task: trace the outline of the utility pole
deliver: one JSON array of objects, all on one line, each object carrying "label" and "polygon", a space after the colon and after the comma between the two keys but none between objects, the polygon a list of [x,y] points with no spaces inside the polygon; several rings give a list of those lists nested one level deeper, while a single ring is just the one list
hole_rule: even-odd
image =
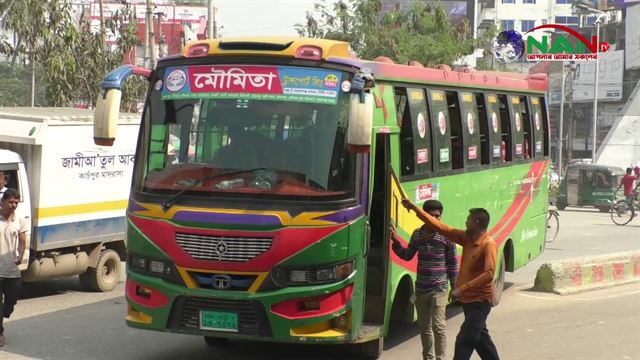
[{"label": "utility pole", "polygon": [[148,43],[150,54],[150,68],[153,69],[155,68],[157,59],[155,45],[155,37],[153,23],[153,10],[151,0],[146,0],[146,15],[147,33]]},{"label": "utility pole", "polygon": [[98,3],[99,7],[100,27],[100,29],[101,49],[106,49],[106,34],[105,23],[103,7],[103,0],[99,0]]},{"label": "utility pole", "polygon": [[164,46],[165,40],[163,35],[162,20],[163,13],[161,12],[156,13],[158,22],[157,27],[158,25],[158,34],[159,54],[159,58],[161,58],[165,56],[164,51]]},{"label": "utility pole", "polygon": [[213,2],[213,0],[208,0],[208,6],[207,33],[207,38],[211,39],[215,38],[216,34],[215,27],[215,8]]}]

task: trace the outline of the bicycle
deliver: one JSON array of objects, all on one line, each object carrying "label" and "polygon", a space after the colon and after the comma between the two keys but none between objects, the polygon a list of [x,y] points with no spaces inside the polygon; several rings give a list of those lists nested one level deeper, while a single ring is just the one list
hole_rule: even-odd
[{"label": "bicycle", "polygon": [[549,209],[547,214],[546,231],[546,235],[545,239],[546,243],[551,243],[556,239],[559,232],[559,213],[553,209]]},{"label": "bicycle", "polygon": [[611,216],[612,220],[616,225],[623,226],[629,223],[636,215],[636,209],[640,210],[640,200],[639,195],[637,191],[638,187],[636,187],[636,191],[633,197],[631,203],[625,199],[615,201],[615,194],[614,196],[614,200],[611,207]]}]

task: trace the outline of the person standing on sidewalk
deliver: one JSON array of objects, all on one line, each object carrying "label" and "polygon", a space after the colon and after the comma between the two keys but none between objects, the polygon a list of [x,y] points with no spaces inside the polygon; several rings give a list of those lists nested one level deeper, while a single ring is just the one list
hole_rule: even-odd
[{"label": "person standing on sidewalk", "polygon": [[[424,225],[414,231],[409,242],[408,248],[404,247],[397,238],[395,232],[392,233],[392,250],[401,258],[409,262],[418,253],[417,277],[415,284],[415,302],[421,334],[423,360],[430,359],[444,360],[446,349],[446,312],[448,279],[453,290],[457,273],[456,244]],[[443,205],[437,200],[427,200],[423,205],[423,210],[439,220],[443,211]]]},{"label": "person standing on sidewalk", "polygon": [[454,360],[469,360],[474,349],[483,360],[499,360],[499,355],[486,326],[486,320],[491,310],[493,302],[493,293],[492,282],[496,267],[497,247],[493,239],[486,233],[490,220],[490,215],[485,209],[479,208],[470,209],[466,222],[466,230],[455,229],[443,223],[418,207],[406,198],[402,200],[402,205],[410,211],[413,210],[416,214],[427,226],[463,247],[463,253],[459,272],[455,288],[450,294],[451,299],[462,303],[465,319],[456,338]]},{"label": "person standing on sidewalk", "polygon": [[0,319],[0,346],[4,346],[5,340],[3,321],[4,318],[9,318],[14,309],[16,303],[21,289],[21,275],[18,265],[22,262],[26,246],[26,234],[28,227],[25,219],[18,216],[15,212],[20,199],[20,195],[17,190],[9,188],[3,193],[1,202],[0,213],[0,288],[2,299],[2,307],[3,315]]}]

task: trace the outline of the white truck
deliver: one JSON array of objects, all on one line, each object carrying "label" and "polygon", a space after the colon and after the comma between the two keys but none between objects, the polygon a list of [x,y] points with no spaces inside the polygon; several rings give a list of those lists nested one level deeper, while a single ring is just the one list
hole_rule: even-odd
[{"label": "white truck", "polygon": [[93,141],[93,111],[73,108],[0,108],[0,170],[6,177],[7,187],[17,189],[22,196],[17,212],[31,221],[27,239],[28,246],[21,266],[23,281],[28,282],[66,277],[78,275],[82,284],[86,289],[96,291],[111,291],[118,283],[121,271],[121,261],[126,258],[125,230],[125,216],[130,188],[139,123],[139,116],[121,114],[118,126],[119,138],[112,147],[96,146]]}]

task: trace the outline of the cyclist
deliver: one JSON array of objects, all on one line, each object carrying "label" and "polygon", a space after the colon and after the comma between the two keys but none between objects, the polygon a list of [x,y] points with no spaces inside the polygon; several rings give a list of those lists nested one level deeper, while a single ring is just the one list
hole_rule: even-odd
[{"label": "cyclist", "polygon": [[626,175],[623,176],[617,189],[618,191],[622,187],[624,187],[624,194],[626,201],[630,204],[632,204],[633,198],[635,194],[634,183],[638,178],[638,176],[632,174],[633,170],[630,166],[626,170]]}]

